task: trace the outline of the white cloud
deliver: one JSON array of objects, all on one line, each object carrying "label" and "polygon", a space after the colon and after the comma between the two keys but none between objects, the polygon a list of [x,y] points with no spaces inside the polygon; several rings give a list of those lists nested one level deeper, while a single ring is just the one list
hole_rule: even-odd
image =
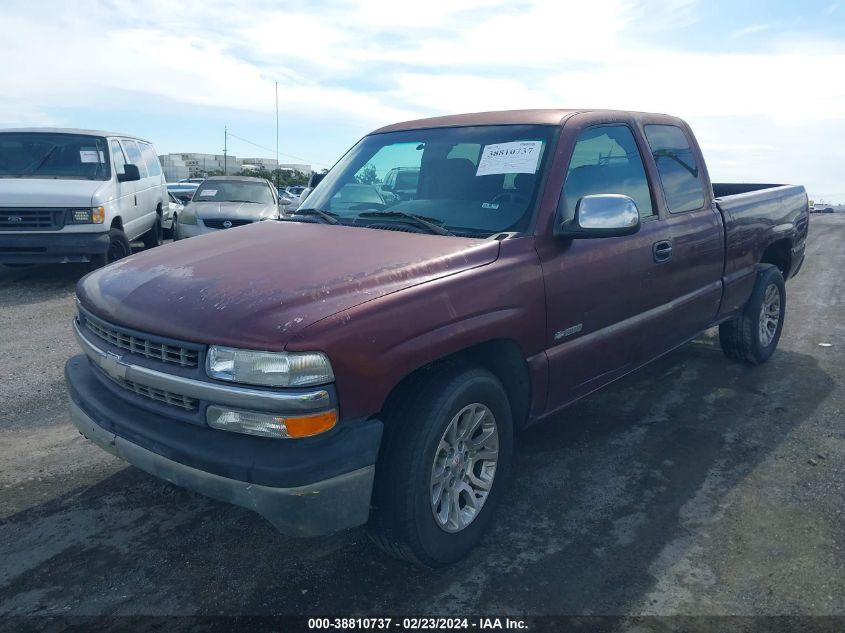
[{"label": "white cloud", "polygon": [[[845,42],[806,35],[791,37],[774,15],[733,32],[737,43],[754,32],[763,43],[756,53],[732,52],[723,40],[708,53],[689,45],[665,43],[682,28],[700,29],[701,10],[695,0],[604,0],[553,2],[538,0],[437,0],[400,6],[386,0],[299,4],[281,8],[272,2],[227,2],[150,0],[144,3],[41,3],[1,8],[0,125],[56,123],[63,107],[120,110],[143,104],[150,109],[182,104],[183,108],[260,115],[273,112],[273,81],[279,81],[282,113],[319,133],[321,119],[343,120],[362,130],[394,121],[450,112],[540,107],[601,107],[671,112],[702,128],[702,143],[713,154],[714,168],[738,179],[743,168],[757,172],[762,164],[781,174],[807,174],[815,187],[839,190],[821,161],[840,154],[836,146],[805,154],[803,135],[824,125],[831,131],[845,132],[845,84],[836,81],[845,65]],[[309,155],[308,147],[292,148],[291,153]],[[753,129],[737,122],[757,121]]]}]

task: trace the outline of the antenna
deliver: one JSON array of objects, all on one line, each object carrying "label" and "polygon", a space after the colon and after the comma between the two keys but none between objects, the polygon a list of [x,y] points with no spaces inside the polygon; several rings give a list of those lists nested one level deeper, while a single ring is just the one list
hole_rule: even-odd
[{"label": "antenna", "polygon": [[224,175],[228,175],[227,172],[227,139],[228,135],[227,126],[224,126],[224,147],[223,151],[224,159]]}]

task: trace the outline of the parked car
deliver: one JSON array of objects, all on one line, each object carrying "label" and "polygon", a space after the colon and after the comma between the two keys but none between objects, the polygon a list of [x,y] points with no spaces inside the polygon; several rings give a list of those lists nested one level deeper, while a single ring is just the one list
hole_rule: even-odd
[{"label": "parked car", "polygon": [[167,199],[164,177],[154,148],[147,140],[127,135],[89,130],[58,128],[24,128],[0,130],[0,264],[23,264],[57,262],[90,262],[96,267],[131,254],[130,242],[140,238],[148,249],[161,243],[163,214]]},{"label": "parked car", "polygon": [[163,219],[164,236],[168,238],[174,238],[175,236],[178,217],[184,208],[184,203],[173,195],[173,193],[168,192],[169,201],[165,208]]},{"label": "parked car", "polygon": [[299,197],[306,188],[305,186],[289,186],[284,189],[288,197],[293,198]]},{"label": "parked car", "polygon": [[184,183],[180,182],[178,183],[169,183],[166,185],[167,191],[175,196],[183,204],[187,204],[191,199],[199,186],[197,183]]},{"label": "parked car", "polygon": [[178,219],[176,238],[181,239],[216,231],[240,226],[267,219],[277,219],[280,214],[279,199],[274,186],[266,179],[254,177],[232,176],[221,176],[207,178],[199,187],[193,196],[191,201],[184,209]]},{"label": "parked car", "polygon": [[418,167],[394,167],[386,175],[381,186],[382,191],[394,196],[399,200],[408,200],[415,197],[418,185],[420,170]]},{"label": "parked car", "polygon": [[[489,527],[510,475],[515,431],[548,419],[565,424],[561,409],[683,344],[714,325],[726,356],[755,365],[769,359],[777,347],[785,316],[784,282],[802,268],[809,222],[807,194],[802,186],[713,184],[689,126],[672,116],[614,111],[540,110],[459,115],[395,124],[365,137],[340,160],[291,218],[205,238],[202,245],[141,253],[121,267],[88,275],[78,285],[79,313],[72,326],[85,353],[69,360],[66,369],[73,423],[92,441],[159,478],[259,512],[284,533],[307,537],[366,523],[375,543],[393,555],[430,568],[449,564],[468,554]],[[376,155],[409,164],[408,147],[416,147],[420,181],[413,199],[383,203],[359,184]]]},{"label": "parked car", "polygon": [[376,185],[366,184],[349,183],[339,188],[336,194],[332,197],[331,208],[336,211],[341,210],[353,210],[371,208],[375,205],[381,208],[386,204],[386,198]]}]

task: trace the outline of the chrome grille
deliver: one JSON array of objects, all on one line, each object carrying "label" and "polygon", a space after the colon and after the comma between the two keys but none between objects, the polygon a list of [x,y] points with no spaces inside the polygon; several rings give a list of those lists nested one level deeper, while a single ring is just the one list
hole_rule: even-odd
[{"label": "chrome grille", "polygon": [[11,231],[54,230],[61,229],[64,225],[67,212],[66,208],[40,208],[0,207],[0,231]]},{"label": "chrome grille", "polygon": [[[254,221],[247,219],[202,219],[206,227],[217,229],[232,228],[252,223]],[[230,223],[229,226],[225,226],[226,222]]]},{"label": "chrome grille", "polygon": [[100,370],[101,374],[120,386],[136,394],[167,405],[176,407],[188,411],[196,411],[198,400],[190,397],[163,390],[134,382],[126,379],[118,378]]},{"label": "chrome grille", "polygon": [[86,326],[91,332],[112,345],[147,358],[181,366],[189,368],[196,368],[198,364],[199,351],[155,341],[146,338],[128,334],[86,315],[84,321]]}]

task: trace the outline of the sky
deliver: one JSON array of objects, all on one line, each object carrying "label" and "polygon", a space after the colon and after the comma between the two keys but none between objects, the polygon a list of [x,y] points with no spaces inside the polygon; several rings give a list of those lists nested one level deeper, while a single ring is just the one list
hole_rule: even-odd
[{"label": "sky", "polygon": [[280,160],[329,167],[359,138],[378,127],[397,121],[452,113],[525,108],[606,108],[666,112],[688,120],[702,147],[713,181],[803,183],[813,199],[845,203],[845,0],[730,0],[428,0],[424,2],[357,0],[215,2],[211,0],[90,2],[0,1],[0,127],[55,126],[116,130],[150,139],[160,153],[185,152],[223,153],[224,125],[230,129],[229,152],[239,157],[274,157],[276,140],[275,86],[278,82]]}]

